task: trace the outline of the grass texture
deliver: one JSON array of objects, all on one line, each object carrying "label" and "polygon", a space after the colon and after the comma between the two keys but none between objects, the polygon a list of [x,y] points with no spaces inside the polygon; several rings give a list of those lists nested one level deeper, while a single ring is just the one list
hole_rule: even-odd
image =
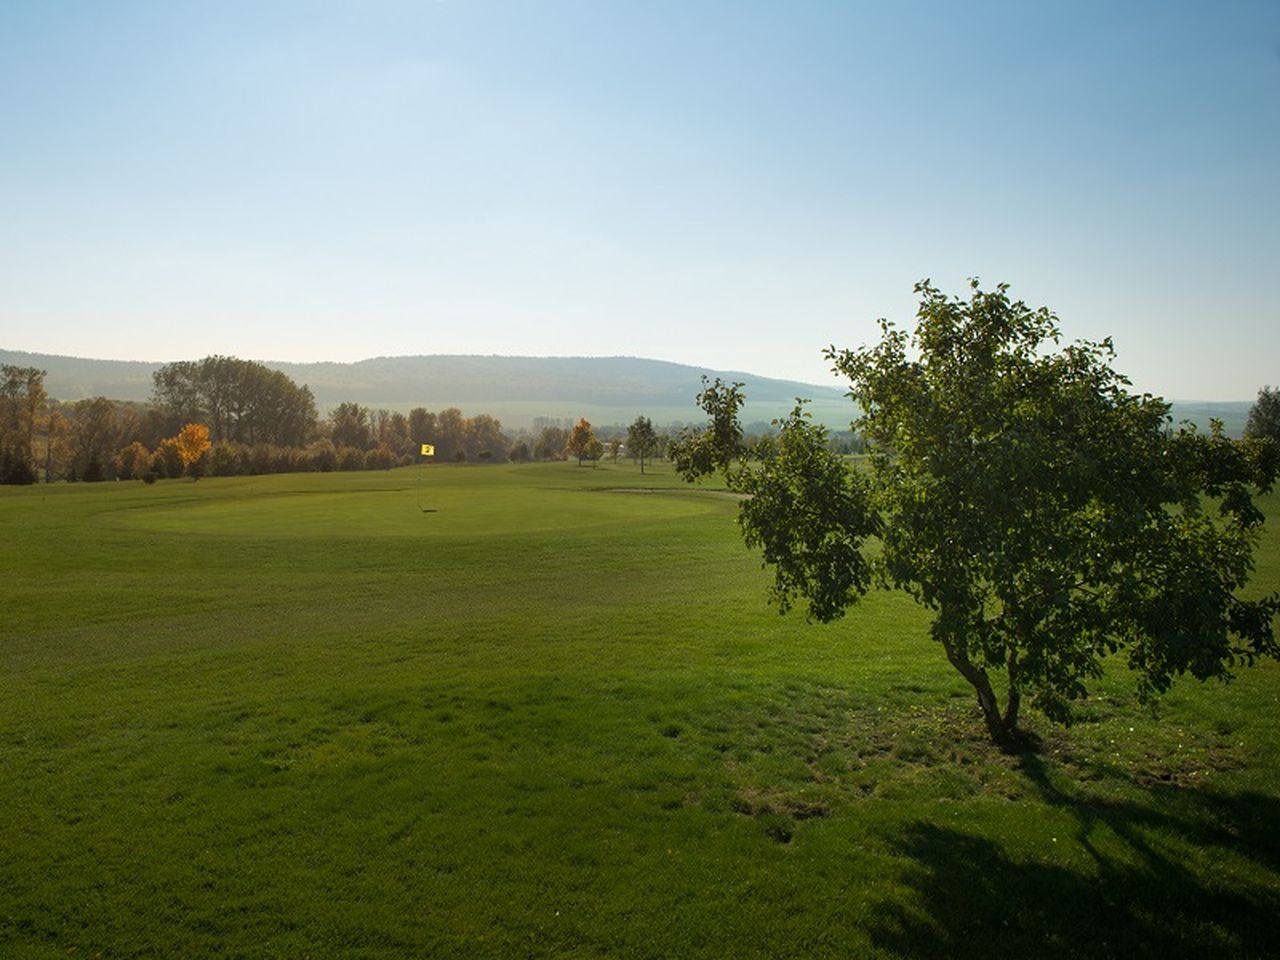
[{"label": "grass texture", "polygon": [[[1243,669],[1233,685],[1181,683],[1154,714],[1139,708],[1121,665],[1092,690],[1077,725],[1063,731],[1031,716],[1043,749],[1016,759],[989,748],[969,690],[927,636],[927,617],[902,595],[876,593],[834,626],[779,616],[766,605],[767,573],[739,541],[730,495],[620,463],[421,467],[382,472],[0,489],[0,955],[16,958],[88,957],[1076,957],[1275,956],[1280,899],[1280,666]],[[1280,498],[1271,494],[1254,590],[1280,588]]]}]

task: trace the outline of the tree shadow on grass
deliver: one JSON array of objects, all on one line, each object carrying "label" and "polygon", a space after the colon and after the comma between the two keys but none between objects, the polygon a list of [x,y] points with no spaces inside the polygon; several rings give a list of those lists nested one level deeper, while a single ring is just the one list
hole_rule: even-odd
[{"label": "tree shadow on grass", "polygon": [[1199,789],[1163,787],[1150,791],[1147,803],[1069,796],[1051,785],[1039,758],[1028,756],[1022,766],[1045,802],[1072,815],[1074,835],[1058,838],[1062,850],[1073,840],[1087,854],[1087,862],[1075,857],[1071,864],[1007,853],[1002,844],[987,837],[925,822],[914,823],[890,842],[896,853],[910,862],[903,880],[914,892],[905,905],[900,898],[880,906],[869,932],[877,946],[908,957],[988,958],[1021,955],[1052,958],[1280,957],[1280,800],[1256,793],[1230,795]]}]

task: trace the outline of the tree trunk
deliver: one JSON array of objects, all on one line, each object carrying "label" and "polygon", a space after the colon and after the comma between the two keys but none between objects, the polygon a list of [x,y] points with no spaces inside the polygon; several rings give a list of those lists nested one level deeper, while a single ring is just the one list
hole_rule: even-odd
[{"label": "tree trunk", "polygon": [[1007,669],[1009,680],[1009,687],[1003,721],[1005,728],[1017,737],[1017,724],[1020,705],[1020,695],[1018,663],[1015,651],[1010,649],[1007,659]]},{"label": "tree trunk", "polygon": [[973,664],[964,653],[956,649],[949,640],[943,639],[943,645],[948,659],[957,670],[974,688],[991,740],[1004,752],[1010,754],[1017,753],[1021,742],[1016,729],[1016,719],[1019,697],[1015,686],[1011,686],[1009,711],[1002,715],[998,701],[985,670]]}]

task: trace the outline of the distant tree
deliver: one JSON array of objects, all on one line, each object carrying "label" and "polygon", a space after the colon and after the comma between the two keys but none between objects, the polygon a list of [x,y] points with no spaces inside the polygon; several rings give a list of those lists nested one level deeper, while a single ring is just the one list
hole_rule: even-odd
[{"label": "distant tree", "polygon": [[536,460],[564,459],[569,437],[568,431],[556,426],[546,426],[540,433],[534,446],[533,455]]},{"label": "distant tree", "polygon": [[422,407],[417,407],[410,411],[408,421],[411,444],[410,453],[420,448],[422,444],[435,443],[436,439],[436,415]]},{"label": "distant tree", "polygon": [[121,433],[119,428],[116,404],[103,396],[79,401],[72,406],[71,429],[74,467],[83,480],[88,475],[90,462],[97,464],[92,472],[102,474],[105,479],[108,468],[114,468],[114,455],[121,445]]},{"label": "distant tree", "polygon": [[603,443],[600,439],[593,436],[587,446],[586,455],[586,459],[591,461],[594,467],[604,454],[605,448]]},{"label": "distant tree", "polygon": [[348,447],[363,451],[371,444],[370,415],[369,409],[353,402],[344,402],[335,407],[329,415],[330,429],[330,438],[336,447]]},{"label": "distant tree", "polygon": [[598,443],[593,434],[591,424],[583,417],[575,424],[570,433],[567,441],[566,448],[569,453],[577,458],[580,467],[585,459],[589,459],[592,443]]},{"label": "distant tree", "polygon": [[[442,411],[437,415],[435,433],[436,461],[441,462],[466,460],[467,421],[460,409],[452,407]],[[462,458],[457,457],[459,452],[463,454]]]},{"label": "distant tree", "polygon": [[46,408],[47,395],[43,385],[46,372],[39,368],[0,364],[0,449],[4,455],[4,462],[0,472],[0,483],[29,484],[36,480],[36,458],[35,451],[37,430]]},{"label": "distant tree", "polygon": [[1255,403],[1250,410],[1244,433],[1246,438],[1269,438],[1280,444],[1280,388],[1264,386],[1259,392]]},{"label": "distant tree", "polygon": [[645,471],[645,461],[653,456],[658,446],[658,439],[650,419],[643,416],[637,416],[636,420],[627,428],[626,447],[632,458],[638,461],[642,475]]},{"label": "distant tree", "polygon": [[194,479],[198,480],[202,472],[202,460],[211,447],[209,429],[202,423],[189,423],[182,428],[174,439],[177,447],[179,457],[187,473]]},{"label": "distant tree", "polygon": [[106,478],[102,462],[97,451],[93,449],[90,453],[83,470],[80,475],[80,480],[84,482],[103,482]]},{"label": "distant tree", "polygon": [[481,414],[465,420],[464,445],[470,459],[477,460],[504,459],[509,440],[503,433],[500,421],[487,414]]},{"label": "distant tree", "polygon": [[177,430],[179,423],[200,422],[210,426],[212,441],[234,440],[252,445],[263,442],[285,445],[300,445],[308,441],[315,427],[316,413],[314,399],[308,387],[295,384],[288,376],[256,362],[215,355],[196,361],[181,361],[164,365],[153,374],[153,402],[164,415],[167,430]]},{"label": "distant tree", "polygon": [[388,470],[396,465],[396,457],[394,452],[388,445],[381,445],[370,450],[365,453],[364,464],[365,469],[374,470],[378,469]]},{"label": "distant tree", "polygon": [[614,437],[608,441],[607,448],[611,459],[616,463],[620,454],[623,445],[623,441],[621,437]]},{"label": "distant tree", "polygon": [[160,477],[173,478],[181,477],[184,469],[184,465],[175,436],[161,440],[152,456],[152,471]]},{"label": "distant tree", "polygon": [[133,442],[119,450],[116,456],[114,464],[117,476],[122,480],[139,479],[150,469],[151,453],[143,444],[137,441]]},{"label": "distant tree", "polygon": [[527,462],[530,458],[530,451],[527,441],[521,440],[512,448],[508,455],[509,459],[514,462]]},{"label": "distant tree", "polygon": [[[734,486],[749,495],[740,508],[742,532],[774,568],[773,597],[783,609],[803,598],[813,619],[839,618],[874,583],[903,589],[933,613],[931,633],[954,668],[973,686],[991,740],[1010,752],[1022,744],[1019,713],[1024,695],[1052,720],[1070,721],[1070,702],[1085,693],[1084,682],[1102,675],[1104,660],[1124,649],[1143,701],[1165,692],[1178,675],[1229,680],[1233,666],[1280,655],[1273,630],[1280,594],[1245,600],[1238,596],[1253,569],[1252,549],[1262,517],[1249,492],[1269,490],[1280,468],[1280,455],[1273,444],[1170,428],[1167,402],[1127,392],[1128,381],[1112,369],[1112,343],[1081,342],[1057,349],[1059,329],[1052,313],[1009,301],[1005,285],[983,292],[974,280],[970,299],[948,298],[926,282],[916,287],[921,300],[914,334],[882,321],[880,343],[828,354],[864,412],[857,424],[873,446],[871,474],[850,471],[828,447],[826,433],[797,410],[782,426],[776,457],[729,474]],[[730,455],[714,448],[696,463],[708,472]],[[1003,709],[992,674],[1003,674]],[[862,549],[874,537],[880,550]]]}]

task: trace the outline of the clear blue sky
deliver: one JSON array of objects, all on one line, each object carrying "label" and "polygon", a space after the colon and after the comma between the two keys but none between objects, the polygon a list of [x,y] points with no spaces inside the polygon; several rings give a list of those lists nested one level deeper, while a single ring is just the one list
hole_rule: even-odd
[{"label": "clear blue sky", "polygon": [[1248,399],[1280,375],[1280,3],[1108,3],[568,2],[72,2],[8,0],[0,4],[0,347],[90,357],[168,360],[216,353],[297,361],[425,353],[641,356],[830,383],[822,346],[854,346],[875,336],[875,318],[912,319],[912,282],[925,277],[957,293],[971,274],[1057,312],[1069,337],[1113,337],[1135,387],[1180,399]]}]

